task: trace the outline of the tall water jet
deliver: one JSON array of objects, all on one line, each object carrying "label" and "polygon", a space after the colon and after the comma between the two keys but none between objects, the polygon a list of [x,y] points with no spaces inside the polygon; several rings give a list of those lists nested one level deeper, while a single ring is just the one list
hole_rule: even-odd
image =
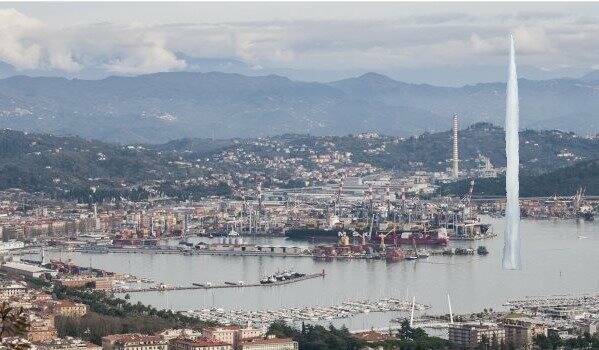
[{"label": "tall water jet", "polygon": [[506,175],[506,200],[504,245],[503,258],[503,268],[513,270],[521,268],[519,225],[520,218],[519,195],[519,138],[518,134],[519,126],[519,114],[518,85],[515,58],[515,45],[513,36],[510,34],[510,50],[509,73],[506,98],[506,109],[505,132],[507,164]]}]

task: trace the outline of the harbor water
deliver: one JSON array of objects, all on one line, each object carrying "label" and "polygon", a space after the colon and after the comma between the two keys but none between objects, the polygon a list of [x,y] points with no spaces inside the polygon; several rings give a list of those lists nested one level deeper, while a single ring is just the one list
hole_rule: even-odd
[{"label": "harbor water", "polygon": [[[194,283],[237,281],[252,283],[285,268],[308,274],[325,270],[327,276],[276,287],[238,288],[131,293],[131,301],[181,311],[215,307],[227,310],[236,309],[259,310],[335,305],[346,299],[373,299],[391,297],[415,297],[417,302],[432,306],[424,312],[431,314],[444,314],[448,312],[446,294],[450,293],[453,312],[459,314],[481,311],[486,308],[501,309],[508,299],[526,296],[589,293],[599,291],[599,222],[565,221],[543,221],[523,220],[520,229],[522,240],[522,269],[514,271],[503,270],[501,261],[503,241],[502,236],[479,242],[450,242],[451,247],[463,246],[475,248],[484,244],[489,250],[488,256],[431,256],[426,259],[388,263],[383,260],[349,260],[321,261],[306,257],[255,257],[167,254],[131,254],[127,253],[89,254],[75,252],[61,253],[49,253],[52,258],[72,259],[74,263],[132,275],[174,285],[190,285]],[[337,325],[345,325],[352,330],[388,327],[392,318],[408,316],[405,312],[363,314],[347,319],[327,321]],[[260,238],[257,244],[280,245],[299,245],[282,238]],[[483,221],[490,223],[494,231],[500,233],[504,231],[503,220],[484,216]]]}]

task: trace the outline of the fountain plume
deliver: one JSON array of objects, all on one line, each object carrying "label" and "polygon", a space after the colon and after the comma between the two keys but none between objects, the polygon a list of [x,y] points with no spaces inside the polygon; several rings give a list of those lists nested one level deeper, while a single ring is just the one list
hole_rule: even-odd
[{"label": "fountain plume", "polygon": [[519,225],[520,218],[519,195],[519,140],[518,136],[519,124],[519,114],[518,85],[515,58],[515,45],[513,35],[510,35],[510,50],[509,73],[506,98],[506,113],[505,128],[507,165],[506,174],[506,200],[503,264],[503,269],[515,270],[521,268]]}]

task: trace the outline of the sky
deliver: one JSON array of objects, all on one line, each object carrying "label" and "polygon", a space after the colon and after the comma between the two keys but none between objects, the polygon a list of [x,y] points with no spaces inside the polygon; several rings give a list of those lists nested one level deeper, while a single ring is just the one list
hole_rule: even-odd
[{"label": "sky", "polygon": [[545,79],[566,76],[577,77],[599,66],[599,3],[448,3],[361,3],[357,2],[305,3],[158,3],[13,3],[0,3],[0,76],[19,74],[93,78],[101,78],[108,75],[133,75],[169,71],[194,71],[221,70],[255,75],[282,74],[294,79],[323,81],[339,79],[373,71],[404,81],[452,86],[481,82],[505,80],[509,32],[514,33],[521,76],[533,79]]}]

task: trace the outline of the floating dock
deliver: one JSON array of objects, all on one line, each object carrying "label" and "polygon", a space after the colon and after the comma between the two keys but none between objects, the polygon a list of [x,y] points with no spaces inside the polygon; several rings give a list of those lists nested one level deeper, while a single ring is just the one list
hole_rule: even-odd
[{"label": "floating dock", "polygon": [[208,284],[194,283],[190,286],[154,286],[138,288],[120,288],[111,290],[114,293],[130,293],[153,292],[158,291],[160,292],[182,290],[204,290],[211,289],[234,288],[263,287],[271,287],[285,285],[299,282],[320,277],[325,277],[326,274],[324,270],[322,272],[310,274],[306,274],[305,276],[298,277],[291,279],[278,281],[270,283],[264,284],[259,283],[243,284],[236,282],[225,282],[221,284]]}]

